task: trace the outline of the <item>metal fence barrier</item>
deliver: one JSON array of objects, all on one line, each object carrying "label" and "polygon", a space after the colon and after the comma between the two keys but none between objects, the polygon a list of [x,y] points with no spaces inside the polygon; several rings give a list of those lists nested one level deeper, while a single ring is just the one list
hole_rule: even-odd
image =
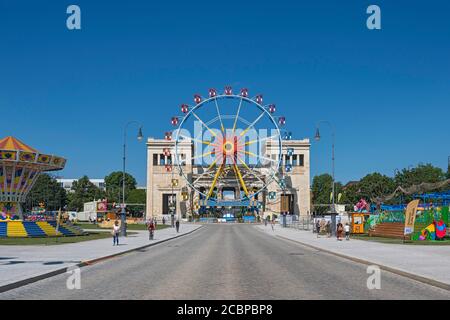
[{"label": "metal fence barrier", "polygon": [[[308,217],[301,217],[298,219],[287,219],[286,223],[286,227],[300,230],[304,230],[309,231],[314,229],[314,222],[312,218]],[[282,221],[280,221],[280,225],[282,226]]]}]

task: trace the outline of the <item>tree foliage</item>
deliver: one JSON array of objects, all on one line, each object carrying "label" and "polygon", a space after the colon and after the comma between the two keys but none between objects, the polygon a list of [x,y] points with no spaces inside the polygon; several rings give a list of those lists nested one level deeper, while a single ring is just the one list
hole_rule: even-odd
[{"label": "tree foliage", "polygon": [[392,193],[395,189],[396,185],[393,179],[385,175],[378,173],[373,173],[367,175],[359,181],[359,186],[360,196],[365,199],[369,201],[376,197],[380,197],[387,194]]},{"label": "tree foliage", "polygon": [[[123,173],[119,171],[115,171],[105,177],[106,195],[109,202],[121,202],[122,188]],[[125,197],[126,199],[131,191],[136,189],[137,182],[133,176],[125,172]]]},{"label": "tree foliage", "polygon": [[332,176],[328,174],[324,174],[316,176],[313,179],[312,188],[312,192],[314,204],[329,204],[330,202],[330,196],[332,188]]},{"label": "tree foliage", "polygon": [[421,164],[416,167],[409,169],[404,169],[400,172],[395,175],[395,182],[398,186],[405,187],[409,187],[413,185],[417,185],[424,182],[429,183],[434,183],[442,181],[447,177],[444,172],[441,168],[435,167],[430,164],[425,165]]},{"label": "tree foliage", "polygon": [[[332,182],[333,180],[331,175],[327,174],[324,174],[313,177],[312,190],[313,204],[317,205],[332,204],[332,199],[331,195],[332,193]],[[335,186],[335,203],[338,203],[338,196],[342,191],[342,184],[336,181]],[[314,212],[319,213],[324,213],[329,210],[329,207],[323,206],[317,206],[314,208]]]},{"label": "tree foliage", "polygon": [[145,210],[146,198],[146,190],[144,189],[132,189],[134,190],[130,190],[129,194],[127,195],[126,202],[128,204],[143,204],[141,205],[134,205],[128,206],[128,209],[132,214],[136,214],[141,213]]},{"label": "tree foliage", "polygon": [[361,192],[359,181],[357,182],[351,183],[343,188],[343,197],[341,202],[345,204],[355,205],[361,198],[362,197]]},{"label": "tree foliage", "polygon": [[27,198],[25,205],[25,209],[28,211],[32,210],[33,207],[39,206],[39,203],[44,203],[45,207],[49,210],[58,210],[65,207],[68,201],[66,191],[60,185],[56,180],[46,173],[39,175]]},{"label": "tree foliage", "polygon": [[104,198],[105,197],[105,193],[92,183],[87,176],[83,176],[83,177],[73,183],[72,188],[73,193],[70,193],[69,196],[70,201],[68,206],[69,210],[79,211],[83,211],[84,203]]},{"label": "tree foliage", "polygon": [[[397,187],[407,188],[413,186],[417,186],[423,183],[437,183],[446,180],[446,173],[441,168],[428,164],[419,164],[417,167],[405,169],[399,172],[392,178],[376,172],[367,175],[358,181],[350,183],[343,189],[343,196],[340,202],[351,205],[355,204],[362,198],[370,202],[373,198],[382,198],[387,195],[392,194]],[[326,174],[314,177],[312,188],[314,204],[323,203],[328,203],[327,200],[331,191],[331,176]],[[390,204],[401,202],[404,203],[412,199],[412,195],[406,196],[399,193],[399,196],[385,203]],[[440,190],[427,190],[430,191],[437,191],[448,190],[448,185]],[[447,174],[449,176],[450,167]],[[337,190],[336,194],[340,193]]]}]

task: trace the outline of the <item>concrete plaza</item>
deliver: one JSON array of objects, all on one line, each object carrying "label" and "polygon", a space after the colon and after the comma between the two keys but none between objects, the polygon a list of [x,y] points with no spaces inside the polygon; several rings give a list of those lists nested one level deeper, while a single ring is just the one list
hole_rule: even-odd
[{"label": "concrete plaza", "polygon": [[180,228],[180,233],[176,232],[175,228],[168,228],[155,231],[155,240],[149,241],[147,231],[138,231],[132,230],[133,234],[126,237],[120,237],[120,242],[119,246],[112,246],[112,237],[110,238],[66,244],[54,245],[49,246],[35,245],[22,246],[18,245],[6,245],[0,246],[0,288],[9,285],[35,277],[39,277],[52,272],[57,272],[69,267],[75,266],[83,263],[88,264],[94,261],[141,248],[146,246],[155,244],[183,235],[187,234],[201,227],[201,225],[186,224],[182,224]]},{"label": "concrete plaza", "polygon": [[218,299],[232,300],[239,299],[261,299],[265,300],[284,299],[430,299],[450,299],[450,291],[405,277],[394,273],[380,270],[381,285],[379,289],[373,290],[367,286],[368,275],[366,265],[342,258],[261,232],[257,227],[246,224],[210,224],[193,233],[150,248],[135,251],[81,268],[79,289],[68,288],[67,283],[69,276],[64,273],[1,293],[0,298],[5,300],[18,299],[60,299],[64,300],[79,299],[85,300],[102,299],[167,299],[172,300],[183,299],[205,300]]},{"label": "concrete plaza", "polygon": [[294,241],[322,251],[335,254],[341,257],[351,258],[354,261],[369,264],[378,265],[386,270],[395,272],[399,274],[408,276],[414,279],[443,287],[450,290],[450,274],[449,270],[450,260],[450,246],[413,245],[403,244],[387,244],[378,242],[352,239],[348,241],[345,240],[339,241],[334,237],[328,238],[324,236],[318,237],[310,231],[299,230],[290,228],[283,228],[277,224],[273,231],[271,226],[258,225],[256,228],[268,235],[282,239]]}]

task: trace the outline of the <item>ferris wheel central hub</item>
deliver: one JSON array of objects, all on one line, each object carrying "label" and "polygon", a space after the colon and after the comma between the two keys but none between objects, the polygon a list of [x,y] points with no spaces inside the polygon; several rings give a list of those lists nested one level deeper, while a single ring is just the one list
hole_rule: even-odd
[{"label": "ferris wheel central hub", "polygon": [[[224,161],[228,158],[233,159],[237,158],[237,154],[242,148],[238,143],[238,138],[237,136],[233,136],[229,137],[225,136],[222,138],[218,138],[219,142],[217,146],[217,153],[221,154]],[[232,163],[236,161],[230,161]]]},{"label": "ferris wheel central hub", "polygon": [[234,147],[233,143],[229,142],[225,142],[223,145],[223,151],[224,149],[225,153],[230,154],[234,153]]}]

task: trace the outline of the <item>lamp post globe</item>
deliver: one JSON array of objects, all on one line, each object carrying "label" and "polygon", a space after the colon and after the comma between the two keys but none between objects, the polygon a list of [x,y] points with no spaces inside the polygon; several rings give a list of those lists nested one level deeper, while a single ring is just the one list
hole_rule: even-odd
[{"label": "lamp post globe", "polygon": [[316,128],[315,138],[314,136],[315,141],[320,141],[320,137],[321,139],[320,134],[319,128]]}]

